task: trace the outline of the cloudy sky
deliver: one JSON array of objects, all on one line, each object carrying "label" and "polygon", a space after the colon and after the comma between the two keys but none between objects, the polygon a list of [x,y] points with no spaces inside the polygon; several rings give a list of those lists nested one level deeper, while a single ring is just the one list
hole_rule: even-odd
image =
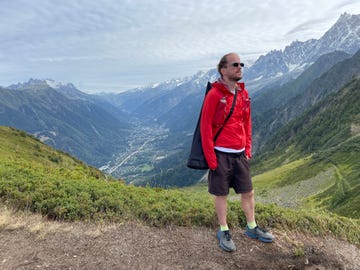
[{"label": "cloudy sky", "polygon": [[360,14],[360,2],[356,0],[270,0],[192,0],[17,0],[0,0],[0,86],[6,86],[19,82],[26,82],[29,78],[44,79],[48,78],[65,83],[71,82],[80,90],[87,93],[104,92],[118,92],[144,85],[192,75],[198,71],[212,69],[223,54],[233,51],[238,52],[242,60],[249,64],[259,56],[273,49],[283,49],[294,40],[304,41],[311,38],[320,38],[336,21],[342,13]]}]

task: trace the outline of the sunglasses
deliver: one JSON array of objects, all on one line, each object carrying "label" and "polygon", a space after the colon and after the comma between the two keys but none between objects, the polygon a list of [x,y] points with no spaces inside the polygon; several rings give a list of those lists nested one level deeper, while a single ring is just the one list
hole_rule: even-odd
[{"label": "sunglasses", "polygon": [[240,67],[238,66],[244,67],[244,63],[234,62],[236,63],[232,63],[231,66],[236,67]]}]

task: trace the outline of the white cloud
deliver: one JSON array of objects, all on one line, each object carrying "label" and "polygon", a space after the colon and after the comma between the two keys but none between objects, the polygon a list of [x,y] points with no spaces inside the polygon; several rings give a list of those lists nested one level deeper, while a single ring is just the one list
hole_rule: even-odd
[{"label": "white cloud", "polygon": [[54,0],[14,0],[2,1],[0,11],[0,84],[5,85],[14,83],[27,77],[52,78],[58,81],[78,83],[83,91],[115,89],[124,90],[130,85],[139,85],[189,75],[202,68],[215,66],[219,57],[228,51],[236,51],[247,60],[272,49],[282,49],[294,40],[306,40],[310,38],[319,38],[338,18],[345,11],[355,14],[360,13],[360,2],[347,0],[341,1],[332,0],[304,1],[285,0],[260,1],[206,0],[191,1],[183,0]]}]

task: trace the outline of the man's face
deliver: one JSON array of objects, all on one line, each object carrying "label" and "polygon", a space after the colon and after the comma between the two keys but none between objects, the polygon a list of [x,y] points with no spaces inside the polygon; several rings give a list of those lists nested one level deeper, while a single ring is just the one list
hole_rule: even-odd
[{"label": "man's face", "polygon": [[227,61],[228,63],[226,67],[224,68],[223,69],[223,77],[226,78],[231,81],[236,82],[242,79],[242,67],[240,64],[240,60],[239,56],[235,54],[232,54],[227,57]]}]

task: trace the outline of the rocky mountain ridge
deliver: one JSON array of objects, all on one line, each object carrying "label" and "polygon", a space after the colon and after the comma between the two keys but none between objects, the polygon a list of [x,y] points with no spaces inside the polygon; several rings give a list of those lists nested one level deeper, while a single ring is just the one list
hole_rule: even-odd
[{"label": "rocky mountain ridge", "polygon": [[264,56],[260,56],[256,62],[246,72],[245,77],[247,81],[251,81],[255,79],[265,79],[271,77],[284,75],[288,73],[294,73],[294,77],[315,61],[322,55],[334,51],[343,51],[349,54],[353,54],[359,49],[360,39],[360,15],[354,15],[343,13],[334,25],[319,39],[311,39],[303,42],[301,41],[294,41],[283,50],[273,50]]}]

